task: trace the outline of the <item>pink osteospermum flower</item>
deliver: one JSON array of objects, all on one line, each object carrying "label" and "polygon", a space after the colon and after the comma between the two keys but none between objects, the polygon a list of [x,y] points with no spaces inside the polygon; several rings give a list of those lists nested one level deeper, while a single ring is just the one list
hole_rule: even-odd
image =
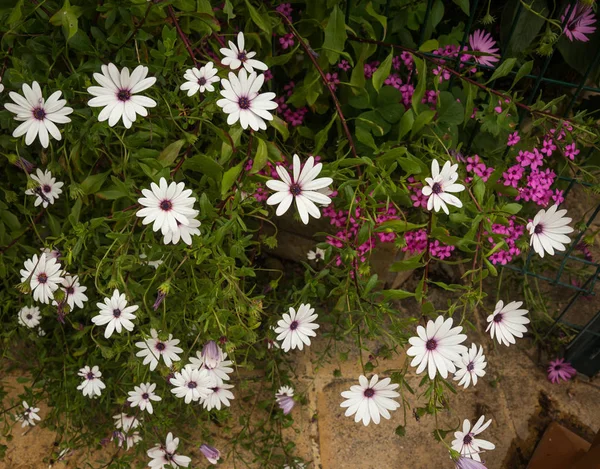
[{"label": "pink osteospermum flower", "polygon": [[588,35],[594,34],[596,27],[591,25],[596,24],[596,18],[590,6],[578,2],[576,6],[567,5],[565,12],[561,16],[561,22],[565,22],[566,11],[570,12],[563,32],[570,41],[575,41],[588,42],[589,38]]},{"label": "pink osteospermum flower", "polygon": [[513,146],[517,144],[520,140],[520,136],[518,135],[518,131],[515,132],[509,135],[507,145],[508,146]]},{"label": "pink osteospermum flower", "polygon": [[548,367],[548,380],[554,384],[558,383],[561,380],[568,381],[578,373],[572,366],[569,362],[565,362],[564,358],[558,358],[558,359],[551,361]]},{"label": "pink osteospermum flower", "polygon": [[[495,54],[500,50],[493,46],[497,45],[491,34],[481,30],[476,30],[469,38],[470,49],[476,52],[480,52],[488,54]],[[481,56],[477,55],[473,57],[478,64],[489,66],[494,66],[494,63],[499,61],[499,57],[492,55],[485,55]]]}]

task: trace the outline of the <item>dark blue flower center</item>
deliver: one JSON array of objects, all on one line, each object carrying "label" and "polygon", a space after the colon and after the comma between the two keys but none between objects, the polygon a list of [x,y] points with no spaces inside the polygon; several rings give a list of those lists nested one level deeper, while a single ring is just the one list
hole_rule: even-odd
[{"label": "dark blue flower center", "polygon": [[162,352],[164,349],[165,351],[166,345],[164,343],[160,342],[158,342],[155,347],[156,347],[156,349]]},{"label": "dark blue flower center", "polygon": [[43,273],[42,273],[38,275],[38,281],[40,284],[44,284],[48,281],[48,277],[47,274]]},{"label": "dark blue flower center", "polygon": [[299,324],[298,321],[293,321],[290,325],[290,330],[296,330]]},{"label": "dark blue flower center", "polygon": [[170,200],[166,200],[166,199],[160,202],[160,208],[164,211],[168,211],[172,209],[172,203]]},{"label": "dark blue flower center", "polygon": [[201,86],[205,85],[207,81],[205,77],[202,77],[197,80],[197,81],[200,86]]},{"label": "dark blue flower center", "polygon": [[121,314],[121,310],[117,308],[113,310],[113,315],[115,318],[119,318]]},{"label": "dark blue flower center", "polygon": [[117,97],[119,100],[124,102],[129,100],[131,97],[131,93],[129,90],[123,89],[117,93]]},{"label": "dark blue flower center", "polygon": [[238,102],[239,108],[245,110],[250,108],[250,101],[248,97],[240,97]]},{"label": "dark blue flower center", "polygon": [[438,194],[442,192],[442,188],[440,184],[436,182],[437,183],[434,183],[432,187],[432,191],[434,194]]},{"label": "dark blue flower center", "polygon": [[197,387],[197,383],[192,381],[193,382],[189,382],[187,386],[189,389],[193,389]]},{"label": "dark blue flower center", "polygon": [[502,322],[503,318],[503,316],[502,314],[498,314],[494,316],[493,321],[497,323],[498,323]]},{"label": "dark blue flower center", "polygon": [[42,120],[45,118],[46,114],[44,109],[40,107],[33,109],[33,117],[38,120]]},{"label": "dark blue flower center", "polygon": [[373,389],[369,388],[364,391],[364,396],[368,398],[370,398],[374,396],[375,392]]},{"label": "dark blue flower center", "polygon": [[535,234],[541,234],[543,231],[543,225],[541,224],[539,224],[535,226],[534,231]]},{"label": "dark blue flower center", "polygon": [[299,184],[295,183],[290,186],[290,192],[294,197],[298,196],[302,194],[302,190]]},{"label": "dark blue flower center", "polygon": [[426,343],[426,349],[430,351],[432,351],[436,349],[437,345],[437,341],[434,339],[429,339]]}]

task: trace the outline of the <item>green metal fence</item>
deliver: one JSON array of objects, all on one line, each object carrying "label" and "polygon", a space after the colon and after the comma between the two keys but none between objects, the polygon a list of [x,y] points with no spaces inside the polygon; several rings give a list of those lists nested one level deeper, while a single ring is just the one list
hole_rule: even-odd
[{"label": "green metal fence", "polygon": [[[556,317],[546,332],[546,337],[553,332],[560,322],[580,331],[567,347],[566,356],[580,372],[591,376],[600,371],[600,310],[583,326],[567,323],[564,319],[568,312],[578,308],[581,298],[594,295],[594,289],[600,275],[600,263],[572,255],[573,253],[600,212],[600,203],[587,219],[585,226],[573,240],[564,253],[557,253],[555,257],[560,262],[555,268],[555,275],[544,275],[531,269],[532,250],[530,250],[526,258],[503,267],[528,277],[532,277],[574,291],[567,305]],[[572,111],[583,91],[600,92],[600,88],[586,85],[587,81],[600,62],[600,48],[590,48],[590,61],[585,72],[577,83],[569,82],[546,76],[549,68],[555,57],[554,49],[548,56],[535,59],[539,72],[535,74],[528,74],[523,77],[533,80],[531,90],[525,98],[525,103],[530,106],[546,85],[573,90],[572,96],[561,117],[567,117]],[[465,24],[465,30],[460,43],[460,51],[465,46],[477,20],[481,13],[480,8],[487,8],[488,1],[470,0],[470,14]],[[519,20],[527,9],[520,0],[515,8],[509,33],[504,43],[498,42],[501,50],[499,65],[506,59]],[[567,1],[555,8],[554,19],[560,22],[563,30],[570,15],[577,6],[577,1]],[[561,176],[557,179],[567,186],[564,192],[565,200],[577,186],[591,186],[576,174],[572,177]],[[567,263],[571,263],[575,268],[588,272],[589,275],[582,284],[574,284],[565,278]],[[428,0],[421,28],[418,34],[417,46],[423,44],[426,39],[426,28],[436,0]],[[467,155],[479,130],[479,122],[474,123],[464,151]],[[352,8],[359,0],[346,0],[346,23],[350,21]],[[388,0],[379,13],[385,15],[389,19],[392,0]],[[394,45],[362,38],[354,38],[361,41],[388,45],[393,47],[402,45]],[[478,69],[491,73],[496,68],[477,64]],[[519,108],[519,124],[527,114],[524,108]],[[453,67],[458,72],[461,62],[460,53]],[[450,77],[449,88],[453,87],[457,74]],[[451,8],[453,3],[444,1],[445,8]],[[593,146],[584,158],[589,158],[594,150]],[[493,88],[496,82],[492,82],[489,86]],[[422,54],[435,57],[439,57],[432,54]],[[593,34],[600,34],[599,30]]]}]

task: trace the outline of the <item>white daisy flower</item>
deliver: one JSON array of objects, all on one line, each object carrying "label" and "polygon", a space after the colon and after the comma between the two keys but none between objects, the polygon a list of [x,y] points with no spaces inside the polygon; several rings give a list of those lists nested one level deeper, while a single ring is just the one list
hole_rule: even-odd
[{"label": "white daisy flower", "polygon": [[200,350],[196,352],[197,357],[190,357],[190,366],[202,370],[206,370],[208,373],[215,381],[219,385],[226,381],[230,380],[229,374],[234,371],[232,367],[233,363],[231,360],[227,360],[227,353],[223,353],[223,358],[215,367],[206,367],[205,359]]},{"label": "white daisy flower", "polygon": [[99,371],[99,366],[90,367],[86,365],[85,367],[79,370],[78,375],[84,378],[84,381],[76,388],[82,391],[83,395],[92,398],[96,396],[100,396],[102,391],[106,387],[104,383],[99,379],[103,374]]},{"label": "white daisy flower", "polygon": [[191,458],[181,455],[175,454],[179,444],[179,438],[174,438],[170,431],[167,436],[165,445],[157,445],[146,452],[151,459],[148,466],[154,469],[164,469],[166,465],[173,468],[188,467],[191,461]]},{"label": "white daisy flower", "polygon": [[276,401],[278,405],[283,411],[284,415],[288,415],[296,404],[293,398],[294,394],[294,390],[289,386],[281,386],[275,395]]},{"label": "white daisy flower", "polygon": [[105,298],[103,303],[97,303],[96,305],[100,310],[99,315],[92,318],[92,322],[97,325],[106,325],[104,337],[109,339],[113,332],[121,333],[123,328],[131,332],[134,327],[132,320],[137,318],[133,313],[139,309],[138,305],[127,306],[127,302],[124,292],[122,295],[116,288],[111,298]]},{"label": "white daisy flower", "polygon": [[234,400],[234,394],[228,390],[235,386],[229,384],[221,383],[216,386],[211,388],[212,392],[205,398],[201,398],[200,403],[203,405],[204,409],[209,411],[215,408],[218,410],[221,410],[221,406],[229,407],[230,403],[229,400]]},{"label": "white daisy flower", "polygon": [[380,417],[383,416],[386,420],[391,418],[390,411],[396,410],[401,405],[393,399],[400,396],[399,392],[393,391],[400,385],[396,383],[391,383],[391,378],[386,378],[379,380],[378,375],[374,375],[370,381],[362,374],[359,378],[360,385],[352,385],[349,391],[345,391],[340,394],[348,400],[341,403],[341,407],[346,408],[345,416],[355,415],[355,422],[362,421],[364,426],[367,426],[371,420],[376,424],[380,424]]},{"label": "white daisy flower", "polygon": [[130,403],[131,407],[139,406],[142,411],[146,410],[149,414],[153,413],[152,401],[160,401],[161,397],[155,394],[156,384],[154,383],[143,383],[138,386],[134,386],[134,391],[129,391],[128,393],[129,397],[127,399]]},{"label": "white daisy flower", "polygon": [[315,251],[309,250],[307,254],[307,259],[309,260],[313,260],[316,262],[320,262],[318,261],[324,260],[325,254],[325,250],[321,249],[317,247]]},{"label": "white daisy flower", "polygon": [[20,325],[25,326],[29,328],[34,328],[40,324],[41,314],[39,307],[35,306],[31,307],[25,306],[18,312],[18,321]]},{"label": "white daisy flower", "polygon": [[277,108],[278,104],[272,100],[276,97],[274,92],[258,93],[264,82],[264,75],[258,75],[254,72],[247,74],[245,69],[241,69],[237,74],[230,72],[227,79],[222,79],[221,82],[222,89],[220,93],[224,98],[217,100],[217,105],[221,107],[224,113],[228,114],[227,121],[227,125],[233,125],[239,120],[243,129],[251,128],[256,131],[267,128],[265,120],[269,121],[273,119],[272,115],[269,111]]},{"label": "white daisy flower", "polygon": [[185,244],[190,245],[192,244],[192,236],[199,236],[201,233],[199,229],[201,222],[195,218],[200,212],[194,209],[195,214],[188,219],[189,223],[188,225],[184,225],[177,221],[177,230],[173,231],[169,230],[164,236],[163,241],[165,245],[172,243],[177,244],[181,239]]},{"label": "white daisy flower", "polygon": [[541,209],[536,215],[532,221],[528,223],[526,227],[531,237],[530,242],[535,252],[543,258],[546,252],[553,256],[555,250],[560,251],[565,251],[565,244],[569,244],[571,240],[566,234],[573,232],[574,229],[567,225],[573,220],[566,216],[567,210],[558,210],[558,205],[555,204],[547,210]]},{"label": "white daisy flower", "polygon": [[433,159],[431,168],[432,176],[425,179],[426,184],[422,189],[422,194],[428,197],[427,208],[430,212],[433,208],[437,213],[441,209],[447,214],[449,214],[447,204],[462,208],[462,202],[455,196],[450,193],[464,192],[465,188],[462,184],[456,184],[458,177],[457,169],[459,164],[452,165],[450,161],[446,161],[440,173],[438,160]]},{"label": "white daisy flower", "polygon": [[158,338],[158,334],[155,329],[151,329],[151,338],[146,339],[142,342],[137,342],[135,346],[142,349],[136,353],[136,357],[144,357],[143,364],[145,365],[149,363],[151,372],[155,370],[161,357],[167,367],[171,366],[172,362],[181,360],[178,354],[184,353],[181,348],[176,346],[180,341],[179,339],[174,339],[171,333],[166,341]]},{"label": "white daisy flower", "polygon": [[84,293],[88,288],[80,284],[78,276],[74,276],[66,275],[64,279],[62,288],[65,293],[65,300],[69,306],[71,311],[75,308],[75,304],[80,309],[84,307],[84,302],[88,302],[88,298]]},{"label": "white daisy flower", "polygon": [[120,119],[128,130],[136,120],[137,114],[145,117],[149,114],[146,108],[151,108],[157,105],[156,101],[145,96],[135,95],[153,86],[156,81],[155,77],[147,77],[148,67],[140,65],[136,67],[130,75],[128,67],[124,67],[120,72],[113,63],[101,67],[102,73],[93,73],[94,79],[102,86],[91,86],[86,90],[95,97],[88,101],[88,105],[92,107],[104,107],[97,118],[101,122],[108,120],[109,127],[114,127]]},{"label": "white daisy flower", "polygon": [[487,317],[488,326],[486,332],[490,331],[492,340],[496,335],[496,339],[500,344],[504,343],[507,347],[516,343],[515,337],[522,338],[524,333],[528,331],[524,324],[530,323],[530,319],[524,316],[529,312],[525,309],[519,309],[523,304],[523,302],[511,302],[506,305],[500,300],[496,305],[494,312]]},{"label": "white daisy flower", "polygon": [[142,437],[140,436],[139,431],[137,431],[127,434],[120,431],[115,431],[111,437],[111,441],[118,439],[118,446],[122,447],[124,442],[126,445],[126,451],[131,448],[139,442],[142,441]]},{"label": "white daisy flower", "polygon": [[482,415],[471,430],[471,424],[468,419],[464,419],[462,432],[458,431],[454,433],[455,438],[452,442],[452,449],[458,452],[462,455],[473,459],[477,461],[481,461],[479,454],[482,450],[494,450],[496,446],[492,443],[482,439],[474,438],[479,434],[489,427],[492,421],[491,419],[484,423],[485,417],[486,416]]},{"label": "white daisy flower", "polygon": [[256,52],[245,50],[245,38],[243,32],[239,31],[237,38],[237,46],[232,41],[228,41],[229,48],[221,48],[220,51],[225,57],[221,61],[222,65],[229,66],[232,70],[236,70],[242,66],[246,69],[248,73],[252,73],[254,69],[263,70],[268,70],[268,66],[262,62],[253,58],[256,54]]},{"label": "white daisy flower", "polygon": [[5,108],[16,115],[14,120],[23,121],[13,132],[13,137],[19,137],[26,134],[25,142],[27,146],[32,144],[35,138],[39,137],[40,142],[45,149],[49,146],[49,135],[60,142],[62,137],[56,123],[63,124],[71,122],[71,118],[65,117],[73,112],[73,108],[65,106],[67,101],[60,98],[62,91],[55,91],[45,102],[39,85],[35,80],[30,86],[24,83],[22,87],[24,97],[15,92],[8,93],[14,103],[6,103]]},{"label": "white daisy flower", "polygon": [[277,322],[278,326],[275,330],[275,334],[279,334],[276,339],[280,341],[283,340],[281,347],[285,352],[296,348],[303,350],[304,345],[310,346],[311,342],[309,337],[316,337],[316,331],[320,326],[314,322],[318,315],[314,314],[314,308],[311,308],[310,304],[301,304],[297,312],[291,306],[288,313],[284,313],[282,319]]},{"label": "white daisy flower", "polygon": [[[145,261],[144,263],[156,269],[164,262],[162,259],[158,259],[160,260],[150,261]],[[139,258],[143,260],[147,259],[147,255],[145,253],[141,253],[140,255],[139,253]]]},{"label": "white daisy flower", "polygon": [[212,392],[212,388],[217,385],[214,379],[205,369],[201,370],[188,365],[179,372],[175,372],[175,376],[169,380],[175,387],[170,391],[180,398],[184,398],[186,405],[193,401],[197,401],[205,398]]},{"label": "white daisy flower", "polygon": [[143,217],[142,223],[145,225],[153,223],[153,231],[160,231],[164,236],[170,231],[174,232],[178,231],[178,222],[182,225],[190,225],[190,218],[194,217],[198,212],[192,208],[196,198],[190,197],[192,190],[186,189],[183,182],[178,183],[172,182],[168,185],[165,178],[161,178],[157,186],[153,181],[151,184],[151,190],[145,189],[141,190],[144,197],[138,199],[138,203],[145,207],[135,213],[139,217]]},{"label": "white daisy flower", "polygon": [[36,175],[30,175],[31,178],[38,183],[38,187],[26,190],[24,194],[31,195],[37,195],[36,199],[34,203],[35,207],[42,205],[45,209],[50,204],[54,204],[54,203],[62,192],[63,182],[57,182],[49,170],[43,171],[38,168],[36,171]]},{"label": "white daisy flower", "polygon": [[213,83],[219,82],[220,78],[216,76],[218,71],[212,62],[208,62],[199,69],[195,67],[191,69],[186,70],[184,77],[187,81],[180,86],[180,89],[184,91],[187,90],[187,95],[190,97],[198,92],[203,93],[206,91],[210,92],[214,92],[214,88]]},{"label": "white daisy flower", "polygon": [[409,338],[409,342],[412,346],[406,351],[406,355],[414,357],[410,365],[414,367],[418,365],[416,373],[419,374],[428,368],[429,377],[433,380],[438,372],[445,380],[449,372],[453,373],[456,371],[455,362],[460,361],[460,354],[466,354],[468,349],[465,345],[459,345],[467,339],[467,335],[459,333],[464,329],[460,325],[452,329],[453,319],[451,318],[444,320],[443,316],[438,316],[435,321],[429,320],[426,328],[422,326],[417,327],[417,336]]},{"label": "white daisy flower", "polygon": [[130,416],[124,413],[121,413],[113,416],[115,428],[128,432],[132,429],[138,428],[140,424],[139,420],[134,416]]},{"label": "white daisy flower", "polygon": [[477,384],[478,377],[483,377],[486,373],[485,369],[487,365],[487,363],[483,354],[483,347],[480,346],[478,352],[477,345],[473,344],[466,354],[461,354],[459,361],[455,362],[455,364],[458,369],[454,376],[454,380],[460,380],[458,385],[468,388],[472,380],[473,386]]},{"label": "white daisy flower", "polygon": [[23,413],[18,416],[17,420],[22,422],[22,428],[28,426],[36,426],[36,420],[40,421],[41,419],[37,414],[40,410],[40,408],[30,407],[26,401],[23,401],[22,404],[24,409]]},{"label": "white daisy flower", "polygon": [[29,282],[32,292],[34,300],[48,305],[54,298],[54,293],[64,281],[61,275],[61,265],[52,257],[47,257],[45,253],[42,253],[39,258],[36,254],[30,259],[26,260],[24,264],[24,268],[20,271],[22,283]]},{"label": "white daisy flower", "polygon": [[211,464],[216,465],[221,456],[221,454],[219,450],[213,447],[206,444],[202,444],[199,448],[201,452]]},{"label": "white daisy flower", "polygon": [[314,157],[310,156],[303,167],[297,154],[293,155],[293,175],[292,179],[286,169],[281,165],[276,166],[276,170],[281,180],[270,180],[266,182],[267,187],[275,191],[267,200],[267,205],[278,205],[275,215],[280,216],[286,213],[294,200],[301,219],[304,224],[309,224],[309,215],[317,219],[322,216],[316,203],[326,206],[331,203],[331,198],[317,191],[333,182],[332,178],[326,177],[316,179],[323,167],[323,163],[314,164]]}]

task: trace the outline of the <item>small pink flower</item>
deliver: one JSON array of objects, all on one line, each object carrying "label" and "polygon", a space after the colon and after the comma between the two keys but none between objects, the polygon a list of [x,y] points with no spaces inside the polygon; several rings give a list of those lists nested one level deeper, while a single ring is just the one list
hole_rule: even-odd
[{"label": "small pink flower", "polygon": [[282,49],[286,50],[287,49],[294,46],[294,37],[292,33],[289,33],[279,38],[279,42],[282,47]]},{"label": "small pink flower", "polygon": [[338,73],[327,73],[325,77],[328,85],[331,89],[335,91],[337,88],[337,84],[341,83],[340,82],[338,78]]},{"label": "small pink flower", "polygon": [[578,373],[572,366],[569,362],[565,362],[564,358],[560,358],[553,361],[551,361],[548,367],[548,380],[554,384],[558,383],[561,380],[568,381]]},{"label": "small pink flower", "polygon": [[576,143],[574,142],[570,144],[565,146],[564,151],[565,157],[566,157],[573,161],[574,160],[576,155],[580,154],[580,150],[576,148]]},{"label": "small pink flower", "polygon": [[351,68],[351,67],[347,60],[342,60],[337,64],[338,68],[345,71],[349,71]]},{"label": "small pink flower", "polygon": [[277,9],[276,10],[288,18],[288,20],[292,21],[292,16],[293,9],[290,3],[284,3],[275,8]]},{"label": "small pink flower", "polygon": [[273,79],[273,75],[271,71],[272,70],[267,70],[263,73],[265,82],[269,81],[269,80]]},{"label": "small pink flower", "polygon": [[513,132],[515,133],[509,134],[507,145],[508,146],[513,146],[517,144],[520,140],[520,136],[518,135],[518,131]]}]

